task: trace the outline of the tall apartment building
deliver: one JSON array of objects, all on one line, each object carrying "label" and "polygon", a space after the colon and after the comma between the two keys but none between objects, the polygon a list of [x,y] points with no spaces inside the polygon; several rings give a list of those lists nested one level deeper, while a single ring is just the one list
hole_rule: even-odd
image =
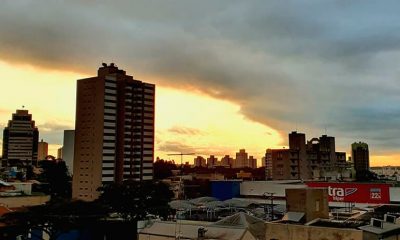
[{"label": "tall apartment building", "polygon": [[221,166],[231,168],[233,164],[234,159],[228,155],[225,155],[225,156],[221,158],[220,166],[221,164]]},{"label": "tall apartment building", "polygon": [[207,160],[207,167],[209,168],[213,168],[217,166],[218,164],[218,157],[217,159],[214,155],[210,155],[209,159],[208,157]]},{"label": "tall apartment building", "polygon": [[248,153],[246,153],[245,149],[240,149],[239,152],[236,153],[236,159],[234,161],[233,168],[241,168],[248,167]]},{"label": "tall apartment building", "polygon": [[205,167],[207,166],[206,161],[206,159],[205,158],[201,156],[196,156],[198,157],[194,158],[194,166],[197,167]]},{"label": "tall apartment building", "polygon": [[77,99],[74,150],[73,179],[73,198],[90,201],[99,197],[97,189],[103,184],[114,182],[120,183],[125,180],[151,180],[153,176],[154,136],[155,85],[136,80],[127,74],[112,63],[108,65],[103,63],[103,67],[99,67],[97,76],[79,80],[77,84]]},{"label": "tall apartment building", "polygon": [[289,133],[289,149],[268,149],[265,156],[266,168],[266,178],[275,180],[292,179],[311,179],[322,178],[333,172],[341,173],[342,169],[347,168],[346,160],[346,156],[344,152],[336,152],[335,145],[335,138],[330,136],[324,135],[318,138],[313,138],[306,142],[305,134],[294,132]]},{"label": "tall apartment building", "polygon": [[67,167],[70,173],[73,174],[73,168],[74,150],[74,146],[75,130],[64,130],[63,142],[62,153],[62,158],[66,164]]},{"label": "tall apartment building", "polygon": [[43,141],[43,138],[38,144],[38,150],[37,157],[38,155],[38,160],[45,160],[45,159],[48,155],[48,143]]},{"label": "tall apartment building", "polygon": [[248,163],[249,161],[248,165],[249,167],[254,169],[257,168],[257,159],[252,156],[249,156]]},{"label": "tall apartment building", "polygon": [[21,161],[24,165],[36,165],[38,156],[37,157],[39,132],[37,127],[35,125],[35,121],[32,120],[32,116],[27,110],[23,109],[24,110],[16,110],[16,113],[12,113],[12,119],[8,123],[3,132],[3,151],[2,155],[3,159],[3,166],[11,166],[17,162],[17,161]]},{"label": "tall apartment building", "polygon": [[351,146],[352,150],[351,154],[353,154],[351,158],[353,162],[356,172],[365,171],[369,170],[369,153],[368,144],[363,142],[354,142]]}]

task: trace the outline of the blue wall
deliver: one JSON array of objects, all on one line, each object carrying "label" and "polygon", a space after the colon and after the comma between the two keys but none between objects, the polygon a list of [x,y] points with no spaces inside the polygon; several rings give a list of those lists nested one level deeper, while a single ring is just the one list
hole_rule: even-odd
[{"label": "blue wall", "polygon": [[214,197],[222,201],[240,196],[240,185],[241,181],[231,181],[227,180],[225,181],[211,181],[212,197]]}]

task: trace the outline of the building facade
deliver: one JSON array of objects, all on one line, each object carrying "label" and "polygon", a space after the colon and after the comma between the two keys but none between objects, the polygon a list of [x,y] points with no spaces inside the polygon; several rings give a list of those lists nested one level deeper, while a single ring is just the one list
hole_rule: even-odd
[{"label": "building facade", "polygon": [[289,134],[289,149],[268,149],[265,156],[266,168],[266,178],[274,180],[302,179],[302,180],[323,178],[327,176],[341,176],[344,169],[348,169],[348,165],[346,162],[346,152],[336,152],[335,145],[335,138],[330,136],[324,135],[318,138],[313,138],[307,141],[304,133],[298,133],[295,131],[290,133]]},{"label": "building facade", "polygon": [[257,168],[257,159],[252,156],[249,156],[248,163],[249,161],[248,165],[249,167],[254,169]]},{"label": "building facade", "polygon": [[236,157],[234,161],[233,168],[243,168],[248,167],[248,153],[246,153],[245,149],[240,149],[239,152],[236,153]]},{"label": "building facade", "polygon": [[98,75],[94,77],[78,80],[77,87],[77,98],[74,149],[73,180],[73,198],[91,201],[99,197],[98,188],[104,184],[115,182],[120,183],[125,180],[153,180],[154,139],[155,85],[136,80],[113,64],[108,65],[103,63],[103,66],[98,69]]},{"label": "building facade", "polygon": [[43,138],[38,144],[38,160],[45,160],[48,155],[48,143],[43,141]]},{"label": "building facade", "polygon": [[194,158],[194,166],[197,167],[205,167],[207,166],[206,161],[206,159],[205,158],[201,156],[196,156],[198,157]]},{"label": "building facade", "polygon": [[63,142],[62,153],[62,158],[66,164],[70,173],[73,174],[73,166],[74,150],[74,146],[75,130],[64,130]]},{"label": "building facade", "polygon": [[233,158],[228,155],[225,155],[225,156],[221,158],[221,162],[220,165],[224,167],[231,168],[233,164]]},{"label": "building facade", "polygon": [[207,158],[207,167],[209,168],[213,168],[217,166],[218,166],[218,157],[217,159],[214,155],[210,155],[210,156],[211,157]]},{"label": "building facade", "polygon": [[369,170],[369,153],[368,144],[367,144],[363,142],[356,142],[351,145],[352,151],[352,158],[351,158],[353,162],[354,168],[356,172],[365,171]]},{"label": "building facade", "polygon": [[16,113],[12,113],[12,119],[8,123],[3,132],[3,151],[2,155],[3,161],[3,166],[11,166],[15,164],[19,161],[24,165],[36,165],[38,157],[38,143],[39,133],[38,129],[35,125],[35,121],[32,120],[32,115],[27,111],[29,110],[16,110]]}]

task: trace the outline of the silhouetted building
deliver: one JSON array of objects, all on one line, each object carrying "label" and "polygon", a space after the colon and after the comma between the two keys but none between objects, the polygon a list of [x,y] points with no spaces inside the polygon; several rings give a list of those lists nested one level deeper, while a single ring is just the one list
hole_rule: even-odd
[{"label": "silhouetted building", "polygon": [[263,158],[262,156],[261,163],[261,167],[265,167],[266,165],[266,160],[265,155]]},{"label": "silhouetted building", "polygon": [[73,174],[73,168],[74,150],[74,146],[75,130],[64,130],[63,144],[62,151],[62,158],[66,164],[70,173]]},{"label": "silhouetted building", "polygon": [[[335,147],[335,138],[327,135],[323,135],[319,138],[313,138],[306,142],[306,138],[304,133],[298,133],[296,131],[289,133],[289,149],[281,149],[267,150],[265,158],[266,166],[266,178],[275,180],[292,179],[301,179],[305,180],[310,179],[317,179],[328,176],[341,174],[342,170],[348,168],[348,164],[346,162],[346,154],[343,152],[336,152]],[[275,174],[274,171],[278,171]]]},{"label": "silhouetted building", "polygon": [[234,161],[233,168],[241,168],[248,167],[248,153],[245,152],[245,149],[240,149],[239,152],[236,153],[236,159]]},{"label": "silhouetted building", "polygon": [[351,158],[354,165],[354,170],[355,168],[356,172],[365,171],[369,170],[369,153],[368,144],[363,142],[356,142],[351,145],[352,151],[352,156]]},{"label": "silhouetted building", "polygon": [[77,87],[77,99],[74,150],[73,179],[73,199],[94,200],[99,196],[98,188],[103,184],[115,182],[120,183],[125,180],[152,180],[153,176],[154,142],[154,119],[155,85],[136,80],[117,67],[113,63],[109,65],[103,63],[102,67],[98,69],[98,75],[94,77],[78,80]]},{"label": "silhouetted building", "polygon": [[267,149],[266,154],[266,179],[269,180],[281,180],[294,179],[298,179],[297,172],[293,172],[295,171],[290,169],[290,150],[288,149]]},{"label": "silhouetted building", "polygon": [[48,155],[48,143],[43,141],[43,139],[41,139],[41,140],[38,144],[38,160],[44,160]]},{"label": "silhouetted building", "polygon": [[209,168],[213,168],[217,166],[218,164],[218,160],[214,155],[210,155],[209,159],[208,157],[207,160],[207,167]]},{"label": "silhouetted building", "polygon": [[206,163],[206,159],[205,158],[201,156],[197,156],[194,160],[194,166],[197,167],[206,167],[207,165]]},{"label": "silhouetted building", "polygon": [[2,153],[3,161],[3,165],[12,165],[19,161],[24,165],[36,165],[38,157],[38,142],[39,132],[32,119],[32,115],[26,110],[16,110],[16,113],[12,113],[12,119],[8,123],[3,132],[3,155]]},{"label": "silhouetted building", "polygon": [[220,165],[222,166],[231,168],[233,165],[234,159],[228,155],[225,155],[222,159],[221,157],[221,161]]},{"label": "silhouetted building", "polygon": [[251,168],[257,168],[257,159],[252,156],[249,156],[248,163],[249,161],[248,166]]},{"label": "silhouetted building", "polygon": [[63,147],[61,147],[57,149],[57,159],[63,159]]}]

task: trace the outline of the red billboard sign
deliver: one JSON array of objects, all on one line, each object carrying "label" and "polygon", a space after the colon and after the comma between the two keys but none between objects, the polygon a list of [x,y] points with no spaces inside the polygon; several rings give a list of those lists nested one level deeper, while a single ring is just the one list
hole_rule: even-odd
[{"label": "red billboard sign", "polygon": [[389,192],[390,184],[358,183],[341,183],[319,182],[310,182],[306,183],[308,187],[317,188],[328,188],[329,200],[331,202],[343,202],[366,203],[376,203],[381,204],[390,202],[390,197]]}]

